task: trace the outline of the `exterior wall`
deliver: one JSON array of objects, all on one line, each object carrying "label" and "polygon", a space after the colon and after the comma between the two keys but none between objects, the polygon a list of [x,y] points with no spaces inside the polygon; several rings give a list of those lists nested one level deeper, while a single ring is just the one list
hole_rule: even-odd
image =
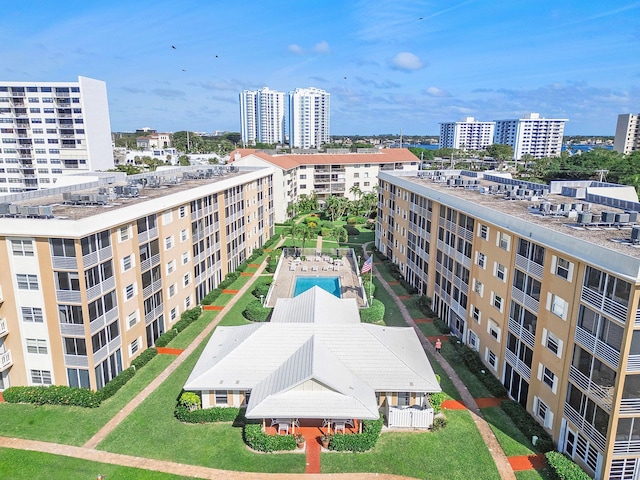
[{"label": "exterior wall", "polygon": [[[582,240],[560,241],[552,231],[527,225],[527,221],[496,213],[429,187],[391,174],[381,174],[376,246],[399,266],[408,281],[434,300],[432,307],[462,341],[477,351],[491,373],[501,380],[512,398],[520,402],[551,435],[561,451],[566,452],[596,478],[629,478],[640,473],[640,445],[634,419],[640,417],[640,329],[638,259],[610,250],[597,250]],[[593,277],[602,282],[595,286]]]},{"label": "exterior wall", "polygon": [[636,115],[630,114],[622,114],[618,116],[615,136],[614,139],[614,150],[623,154],[627,154],[640,149],[640,114]]},{"label": "exterior wall", "polygon": [[440,124],[440,139],[439,148],[449,148],[469,150],[484,150],[493,143],[495,122],[484,122],[474,121],[473,117],[469,117],[459,122],[449,122]]},{"label": "exterior wall", "polygon": [[2,151],[0,155],[0,194],[53,187],[57,178],[64,174],[112,168],[114,164],[106,87],[105,82],[80,76],[77,82],[6,82],[0,85],[0,100]]},{"label": "exterior wall", "polygon": [[494,143],[511,145],[514,150],[514,160],[519,160],[525,155],[530,155],[537,158],[560,156],[561,151],[565,119],[550,119],[540,118],[537,113],[531,113],[520,119],[512,120],[500,120],[495,122]]},{"label": "exterior wall", "polygon": [[[271,169],[261,169],[150,200],[76,220],[0,218],[0,260],[6,268],[0,273],[0,286],[3,300],[0,305],[0,338],[0,370],[3,374],[0,388],[16,385],[53,384],[99,388],[123,369],[142,351],[155,343],[156,338],[178,320],[182,312],[197,305],[201,299],[273,234],[273,178]],[[8,351],[12,361],[2,363]],[[53,249],[63,242],[64,252]]]},{"label": "exterior wall", "polygon": [[323,90],[315,88],[297,89],[289,93],[289,144],[293,147],[307,149],[320,146],[330,141],[330,94]]}]

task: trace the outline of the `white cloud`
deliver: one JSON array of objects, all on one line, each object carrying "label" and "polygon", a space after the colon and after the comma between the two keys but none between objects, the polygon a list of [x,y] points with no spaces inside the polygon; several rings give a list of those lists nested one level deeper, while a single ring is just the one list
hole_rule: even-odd
[{"label": "white cloud", "polygon": [[315,45],[313,48],[314,52],[322,54],[329,53],[330,49],[328,42],[327,42],[323,40]]},{"label": "white cloud", "polygon": [[303,48],[296,44],[291,44],[288,46],[288,50],[293,53],[298,54],[304,54],[305,52]]},{"label": "white cloud", "polygon": [[424,67],[424,63],[420,59],[419,57],[411,53],[407,52],[401,52],[396,55],[391,61],[393,68],[401,70],[414,71],[418,70]]},{"label": "white cloud", "polygon": [[434,86],[429,86],[425,91],[425,92],[428,96],[435,97],[451,97],[450,93],[444,90]]}]

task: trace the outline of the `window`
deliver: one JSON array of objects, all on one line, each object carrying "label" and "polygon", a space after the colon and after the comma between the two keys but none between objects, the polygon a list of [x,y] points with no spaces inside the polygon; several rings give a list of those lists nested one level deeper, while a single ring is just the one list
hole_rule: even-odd
[{"label": "window", "polygon": [[498,325],[493,319],[489,319],[487,331],[493,338],[499,342],[500,341],[501,333],[501,329]]},{"label": "window", "polygon": [[172,286],[171,284],[168,290],[168,294],[169,298],[173,297],[176,293],[177,287],[176,289],[176,284],[173,284]]},{"label": "window", "polygon": [[27,256],[31,257],[34,256],[33,244],[31,240],[11,240],[12,252],[14,256]]},{"label": "window", "polygon": [[189,309],[191,305],[191,296],[189,296],[185,298],[185,309]]},{"label": "window", "polygon": [[489,231],[489,227],[486,225],[480,224],[479,226],[479,230],[478,234],[482,239],[486,240],[488,239]]},{"label": "window", "polygon": [[566,280],[571,281],[573,272],[573,264],[567,260],[559,257],[553,256],[552,259],[552,272],[558,276]]},{"label": "window", "polygon": [[410,393],[408,392],[398,392],[398,399],[397,406],[403,407],[404,406],[409,406],[410,404]]},{"label": "window", "polygon": [[299,176],[300,180],[306,180],[307,176],[306,174],[302,174]]},{"label": "window", "polygon": [[539,418],[543,423],[545,427],[550,428],[552,425],[553,415],[546,404],[537,397],[534,397],[534,412],[535,416]]},{"label": "window", "polygon": [[483,293],[483,283],[475,279],[472,281],[474,282],[473,289],[475,293],[482,297]]},{"label": "window", "polygon": [[494,352],[493,352],[487,348],[485,350],[485,359],[490,366],[495,370],[497,370],[498,361],[497,357]]},{"label": "window", "polygon": [[51,372],[46,370],[30,370],[31,378],[31,383],[38,385],[51,385],[52,381]]},{"label": "window", "polygon": [[183,280],[183,286],[185,287],[189,285],[190,281],[190,274],[188,273],[184,275]]},{"label": "window", "polygon": [[542,344],[553,353],[560,358],[562,355],[563,341],[558,338],[552,333],[547,330],[548,329],[543,329]]},{"label": "window", "polygon": [[179,209],[179,218],[184,218],[186,215],[186,207],[184,206],[180,206]]},{"label": "window", "polygon": [[129,255],[125,257],[124,257],[122,261],[123,267],[123,271],[127,271],[132,268],[132,257],[133,256]]},{"label": "window", "polygon": [[171,309],[170,313],[170,317],[171,321],[174,321],[177,317],[178,314],[177,307],[175,307]]},{"label": "window", "polygon": [[128,315],[127,320],[128,327],[131,328],[137,323],[138,319],[137,311],[135,312],[133,312]]},{"label": "window", "polygon": [[167,274],[171,274],[175,270],[176,264],[175,260],[171,260],[171,261],[167,263],[166,268]]},{"label": "window", "polygon": [[136,354],[138,352],[139,348],[139,340],[137,337],[136,339],[132,341],[129,348],[130,352],[130,356],[132,356]]},{"label": "window", "polygon": [[539,375],[544,383],[555,393],[556,388],[555,386],[557,377],[555,375],[551,370],[539,363]]},{"label": "window", "polygon": [[173,247],[173,236],[170,236],[165,238],[165,250],[168,250]]},{"label": "window", "polygon": [[37,275],[27,274],[17,274],[16,276],[17,280],[18,288],[22,290],[38,290],[38,282]]},{"label": "window", "polygon": [[182,254],[182,265],[184,265],[188,263],[189,259],[189,252],[186,252]]},{"label": "window", "polygon": [[188,238],[188,233],[186,229],[183,229],[180,234],[181,242],[183,242],[187,240]]},{"label": "window", "polygon": [[87,370],[82,369],[68,368],[67,371],[68,385],[73,388],[90,388],[89,374]]},{"label": "window", "polygon": [[85,338],[74,338],[64,337],[63,340],[64,350],[66,355],[83,356],[87,356],[86,343]]},{"label": "window", "polygon": [[38,307],[21,307],[22,318],[24,322],[43,323],[43,312],[42,308]]},{"label": "window", "polygon": [[218,405],[225,405],[228,403],[227,396],[227,392],[225,391],[215,391],[215,404]]},{"label": "window", "polygon": [[499,263],[495,262],[494,267],[495,265],[495,271],[494,273],[497,278],[504,282],[506,282],[506,267],[503,265]]},{"label": "window", "polygon": [[479,347],[479,343],[477,335],[473,332],[474,331],[469,330],[468,337],[468,343],[474,350],[478,351]]},{"label": "window", "polygon": [[481,322],[481,313],[478,307],[474,306],[472,306],[472,317],[476,322],[480,324]]},{"label": "window", "polygon": [[492,303],[493,306],[501,312],[503,311],[503,298],[500,296],[494,293],[492,293],[493,298]]},{"label": "window", "polygon": [[128,225],[120,227],[119,232],[119,237],[121,242],[128,240],[129,240],[130,236],[130,229]]},{"label": "window", "polygon": [[46,339],[31,339],[27,338],[26,340],[27,352],[37,354],[48,354]]},{"label": "window", "polygon": [[130,300],[135,294],[135,285],[133,284],[129,284],[125,289],[125,296],[126,300]]},{"label": "window", "polygon": [[547,309],[556,315],[564,320],[568,319],[567,318],[568,310],[568,304],[565,300],[558,296],[554,294],[548,293],[547,298]]},{"label": "window", "polygon": [[162,214],[162,217],[163,225],[167,225],[171,223],[173,220],[173,213],[170,209]]},{"label": "window", "polygon": [[58,305],[59,321],[63,324],[72,324],[81,325],[84,323],[83,318],[82,307],[78,305]]},{"label": "window", "polygon": [[508,234],[501,232],[499,232],[497,236],[497,246],[502,249],[508,251],[510,250],[510,242],[511,238]]}]

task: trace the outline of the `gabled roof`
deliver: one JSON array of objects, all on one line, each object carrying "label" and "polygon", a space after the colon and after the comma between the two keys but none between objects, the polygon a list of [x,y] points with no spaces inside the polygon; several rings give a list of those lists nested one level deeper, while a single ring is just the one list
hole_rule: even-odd
[{"label": "gabled roof", "polygon": [[337,323],[341,324],[354,323],[360,323],[357,300],[353,298],[341,299],[319,287],[315,286],[293,298],[277,298],[270,323]]},{"label": "gabled roof", "polygon": [[246,413],[247,418],[284,417],[307,418],[348,418],[377,419],[379,415],[374,391],[356,376],[329,350],[324,346],[317,336],[313,335],[277,369],[252,390]]}]

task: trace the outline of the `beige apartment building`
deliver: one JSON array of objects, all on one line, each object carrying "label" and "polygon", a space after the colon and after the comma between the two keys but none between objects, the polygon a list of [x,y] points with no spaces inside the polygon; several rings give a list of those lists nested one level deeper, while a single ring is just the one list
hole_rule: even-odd
[{"label": "beige apartment building", "polygon": [[624,154],[629,154],[640,149],[640,114],[619,114],[617,120],[616,131],[614,139],[614,150]]},{"label": "beige apartment building", "polygon": [[118,173],[101,175],[101,179],[69,190],[55,189],[41,191],[36,195],[16,194],[0,205],[0,389],[19,385],[66,385],[99,389],[129,365],[134,358],[179,320],[182,312],[194,307],[233,270],[273,235],[273,170],[267,168],[186,167],[127,177]]},{"label": "beige apartment building", "polygon": [[290,216],[287,207],[298,201],[300,196],[315,193],[321,203],[330,196],[340,196],[355,200],[357,195],[351,190],[355,187],[362,193],[373,192],[378,183],[377,176],[379,171],[417,171],[420,167],[420,160],[406,148],[390,149],[381,149],[371,148],[352,153],[347,149],[330,149],[325,153],[308,153],[274,154],[254,149],[239,149],[231,153],[231,161],[233,165],[244,166],[273,167],[275,171],[274,178],[276,189],[280,194],[274,199],[274,206],[276,222],[285,222]]},{"label": "beige apartment building", "polygon": [[596,479],[640,479],[640,235],[637,197],[630,201],[628,188],[596,182],[553,182],[549,185],[522,182],[496,175],[456,171],[413,174],[381,172],[376,246],[399,266],[407,280],[433,300],[433,310],[451,326],[452,334],[477,351],[491,373],[501,380],[512,398],[521,403],[550,434],[560,451],[568,454]]}]

